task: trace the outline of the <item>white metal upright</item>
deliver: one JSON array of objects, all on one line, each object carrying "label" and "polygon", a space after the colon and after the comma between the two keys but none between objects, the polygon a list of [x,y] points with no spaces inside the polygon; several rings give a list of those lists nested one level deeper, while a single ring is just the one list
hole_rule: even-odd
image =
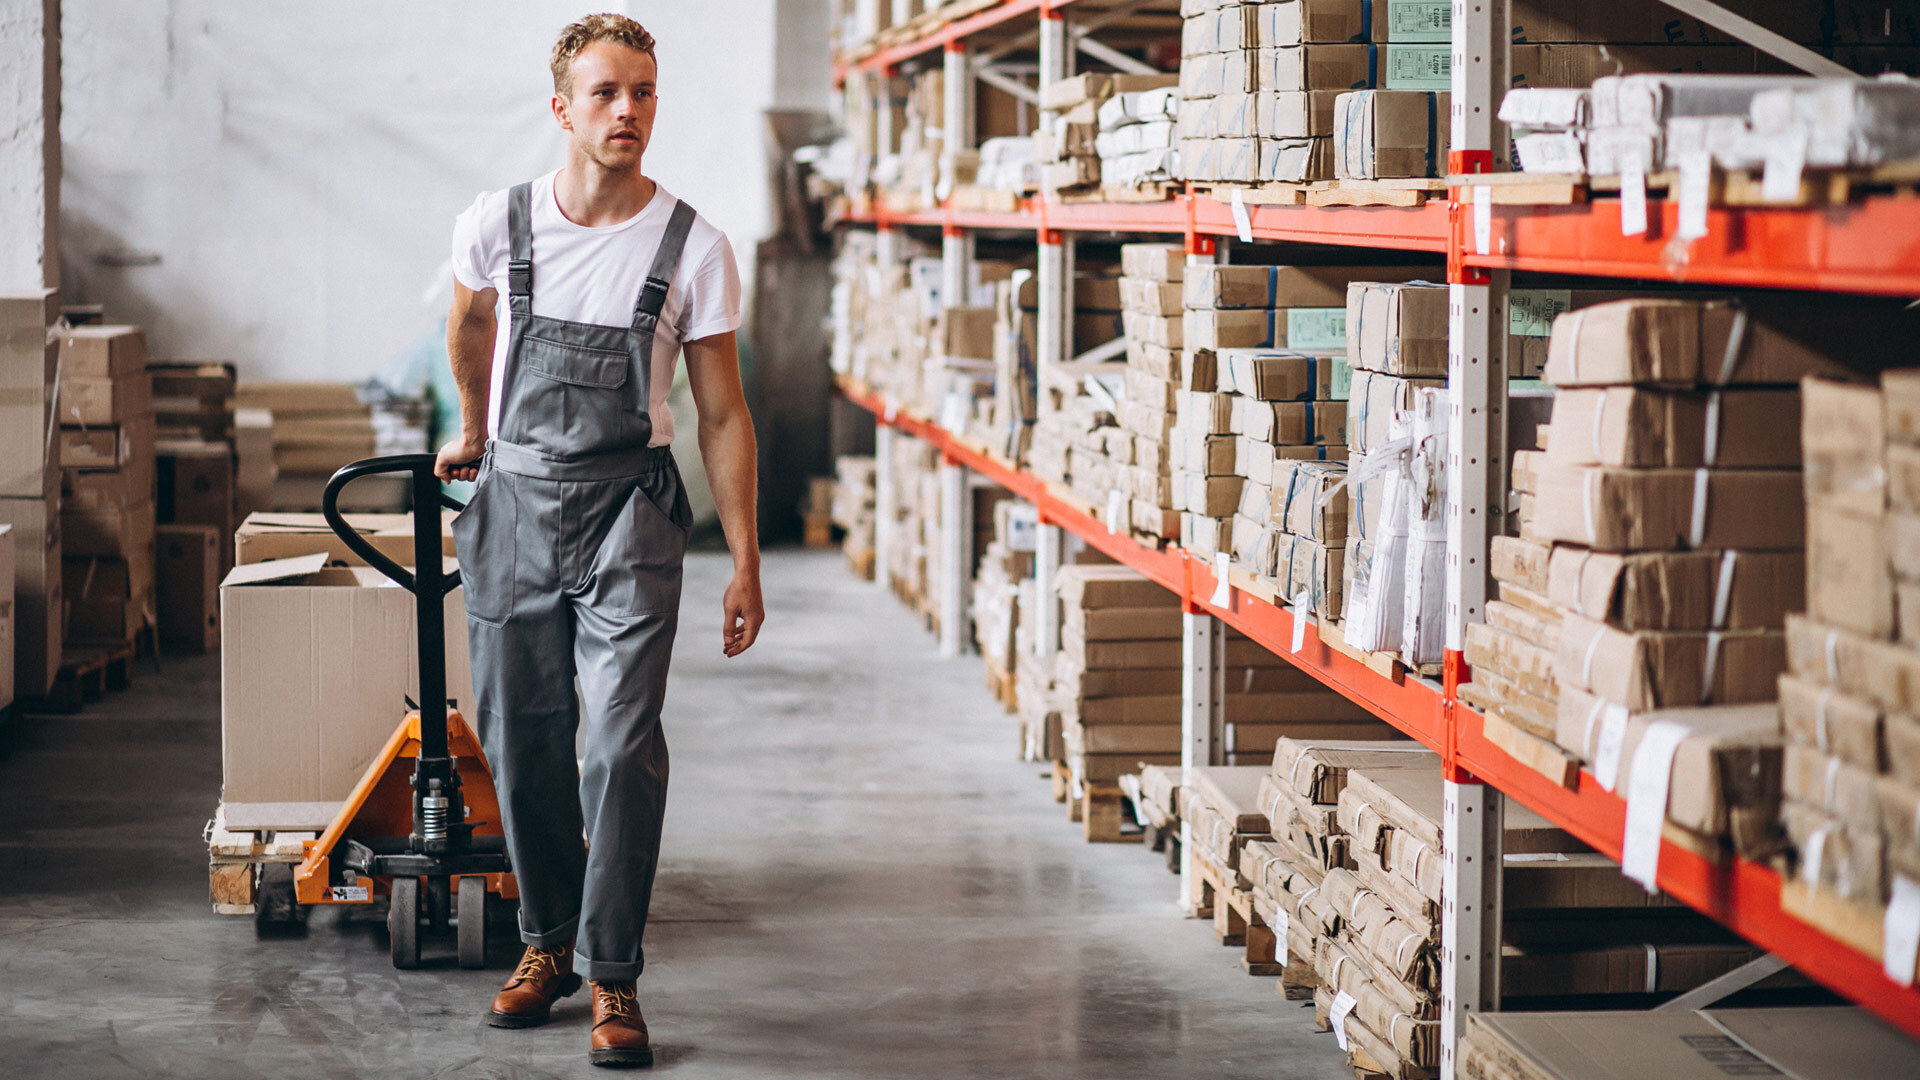
[{"label": "white metal upright", "polygon": [[[940,465],[941,541],[940,579],[937,583],[940,626],[940,649],[943,656],[957,656],[967,651],[973,534],[969,474],[965,467],[948,460]],[[973,149],[975,136],[975,96],[974,67],[965,41],[951,42],[944,51],[942,141],[947,176],[954,175],[952,162],[959,154]],[[969,306],[975,246],[973,234],[965,230],[947,229],[942,236],[942,306]],[[957,386],[949,389],[949,395],[960,392]]]},{"label": "white metal upright", "polygon": [[[1467,624],[1482,620],[1490,582],[1487,560],[1491,538],[1505,530],[1507,473],[1506,402],[1507,275],[1465,268],[1456,257],[1449,265],[1449,353],[1447,647],[1457,666]],[[1498,791],[1450,765],[1444,782],[1443,849],[1441,1077],[1450,1080],[1457,1075],[1460,1042],[1470,1013],[1499,1008],[1504,801]],[[1488,172],[1508,159],[1507,133],[1495,117],[1508,72],[1508,0],[1452,0],[1450,172]],[[1467,188],[1470,199],[1454,203],[1455,236],[1480,245],[1487,241],[1490,208],[1483,189]]]},{"label": "white metal upright", "polygon": [[874,538],[875,566],[874,583],[884,590],[890,588],[891,557],[897,531],[894,464],[896,455],[897,430],[887,423],[878,423],[875,432],[875,534]]},{"label": "white metal upright", "polygon": [[[1054,366],[1071,356],[1071,295],[1069,289],[1073,271],[1072,247],[1059,235],[1038,234],[1035,286],[1038,294],[1036,325],[1036,377],[1041,388],[1036,396],[1040,410],[1048,409],[1046,386]],[[1055,654],[1059,631],[1059,609],[1054,590],[1064,546],[1061,528],[1043,521],[1036,533],[1035,573],[1038,611],[1035,620],[1034,647],[1037,658],[1048,659]],[[1044,7],[1038,25],[1038,74],[1040,94],[1043,98],[1053,85],[1072,76],[1073,58],[1065,13]]]}]

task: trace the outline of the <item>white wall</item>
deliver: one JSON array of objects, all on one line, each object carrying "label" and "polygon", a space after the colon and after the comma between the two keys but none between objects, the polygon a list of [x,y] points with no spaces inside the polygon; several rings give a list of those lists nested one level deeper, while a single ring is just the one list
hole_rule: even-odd
[{"label": "white wall", "polygon": [[380,371],[435,329],[444,312],[446,259],[452,219],[481,190],[503,187],[557,166],[563,141],[549,114],[548,53],[559,28],[589,10],[618,10],[641,20],[658,38],[662,106],[645,170],[728,232],[750,284],[752,250],[770,222],[760,113],[774,102],[775,0],[706,0],[678,4],[608,0],[339,0],[324,4],[275,0],[63,0],[64,62],[62,254],[67,298],[105,303],[111,316],[145,324],[154,357],[235,359],[244,378],[355,379]]}]

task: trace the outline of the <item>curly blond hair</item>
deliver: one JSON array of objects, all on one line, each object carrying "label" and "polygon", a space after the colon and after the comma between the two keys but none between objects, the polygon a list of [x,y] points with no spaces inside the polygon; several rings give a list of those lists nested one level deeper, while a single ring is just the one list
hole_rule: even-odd
[{"label": "curly blond hair", "polygon": [[610,13],[590,14],[564,28],[552,49],[551,66],[556,96],[570,99],[572,82],[572,61],[588,46],[599,41],[611,41],[631,48],[655,58],[655,39],[641,24],[626,16]]}]

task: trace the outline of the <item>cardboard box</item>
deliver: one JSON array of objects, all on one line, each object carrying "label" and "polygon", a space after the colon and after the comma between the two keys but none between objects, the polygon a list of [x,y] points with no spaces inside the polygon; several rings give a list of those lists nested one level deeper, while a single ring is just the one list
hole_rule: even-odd
[{"label": "cardboard box", "polygon": [[54,406],[54,382],[59,356],[58,338],[49,337],[49,329],[60,317],[57,291],[50,289],[0,297],[0,498],[42,498],[51,480],[57,485],[57,464],[49,461],[47,437]]},{"label": "cardboard box", "polygon": [[1877,797],[1874,788],[1874,774],[1809,746],[1791,744],[1785,750],[1782,790],[1787,799],[1802,806],[1818,809],[1829,818],[1863,829],[1879,828]]},{"label": "cardboard box", "polygon": [[[1793,384],[1808,376],[1846,378],[1846,371],[1821,349],[1768,325],[1759,309],[1731,303],[1683,300],[1637,299],[1597,305],[1560,315],[1555,321],[1544,377],[1558,386],[1637,384],[1673,387]],[[1729,342],[1739,323],[1745,323],[1741,346],[1730,369],[1726,362]]]},{"label": "cardboard box", "polygon": [[353,384],[336,382],[253,382],[243,381],[236,384],[235,397],[236,408],[258,408],[270,411],[280,420],[299,417],[305,414],[354,414],[370,417],[370,408],[360,401],[357,388]]},{"label": "cardboard box", "polygon": [[151,507],[156,493],[152,468],[131,468],[119,471],[97,471],[67,470],[63,478],[63,506],[67,512],[115,512],[135,507]]},{"label": "cardboard box", "polygon": [[1185,304],[1191,309],[1236,309],[1346,306],[1348,284],[1355,279],[1386,281],[1411,281],[1434,271],[1427,267],[1275,266],[1207,264],[1190,268],[1186,281]]},{"label": "cardboard box", "polygon": [[1187,259],[1185,248],[1179,245],[1151,244],[1124,244],[1121,249],[1122,272],[1127,277],[1166,283],[1180,283],[1184,281]]},{"label": "cardboard box", "polygon": [[1160,317],[1179,315],[1183,309],[1183,285],[1178,282],[1163,282],[1145,278],[1122,277],[1118,281],[1123,309]]},{"label": "cardboard box", "polygon": [[1118,93],[1131,93],[1178,85],[1178,76],[1174,74],[1131,74],[1085,73],[1061,81],[1052,85],[1041,99],[1041,109],[1063,111],[1088,101],[1102,102]]},{"label": "cardboard box", "polygon": [[1345,401],[1351,390],[1351,372],[1344,357],[1314,354],[1288,349],[1261,348],[1257,349],[1223,349],[1214,354],[1216,366],[1225,374],[1219,383],[1227,390],[1261,401]]},{"label": "cardboard box", "polygon": [[1709,550],[1789,550],[1804,547],[1806,521],[1799,472],[1786,470],[1565,468],[1545,470],[1533,510],[1533,533],[1538,539],[1569,541],[1608,551]]},{"label": "cardboard box", "polygon": [[1287,532],[1327,544],[1342,544],[1346,538],[1348,518],[1348,500],[1344,486],[1348,470],[1346,462],[1282,461],[1274,464],[1270,500],[1270,518]]},{"label": "cardboard box", "polygon": [[51,500],[0,498],[0,525],[10,526],[13,539],[13,613],[15,694],[23,699],[43,697],[52,686],[61,662],[64,616],[58,491]]},{"label": "cardboard box", "polygon": [[1338,95],[1332,139],[1336,179],[1362,179],[1441,176],[1445,173],[1449,123],[1449,93],[1413,90],[1363,90]]},{"label": "cardboard box", "polygon": [[[236,532],[236,563],[242,565],[324,552],[330,564],[357,566],[366,565],[333,532],[319,513],[256,513],[249,516]],[[344,514],[346,521],[363,534],[376,549],[403,565],[414,564],[412,515],[396,513]],[[449,557],[456,553],[450,526],[455,514],[450,511],[442,513],[442,552]]]},{"label": "cardboard box", "polygon": [[[404,697],[419,698],[413,595],[367,568],[329,568],[325,554],[317,554],[236,568],[221,584],[223,798],[229,802],[334,801],[344,799],[405,715]],[[462,589],[446,596],[447,693],[465,712],[474,709]]]},{"label": "cardboard box", "polygon": [[1063,604],[1069,609],[1086,608],[1168,607],[1179,608],[1178,596],[1160,584],[1127,567],[1111,564],[1077,564],[1060,568],[1057,575],[1057,588]]},{"label": "cardboard box", "polygon": [[112,558],[151,558],[154,539],[154,509],[150,502],[125,507],[94,510],[76,507],[63,508],[61,522],[64,554],[68,557],[94,556]]},{"label": "cardboard box", "polygon": [[1778,676],[1787,669],[1786,641],[1779,631],[1700,632],[1684,631],[1624,631],[1569,613],[1562,619],[1555,673],[1562,685],[1562,701],[1571,688],[1639,712],[1707,704],[1736,704],[1773,700]]},{"label": "cardboard box", "polygon": [[150,418],[138,417],[118,425],[85,428],[61,427],[55,435],[59,467],[70,469],[110,470],[134,467],[144,459],[152,459],[155,442],[155,428]]},{"label": "cardboard box", "polygon": [[[1805,1006],[1702,1011],[1510,1012],[1470,1014],[1462,1050],[1466,1076],[1558,1076],[1574,1080],[1635,1076],[1673,1080],[1726,1080],[1730,1076],[1788,1075],[1806,1080],[1848,1080],[1859,1077],[1912,1075],[1920,1066],[1920,1048],[1908,1037],[1864,1009],[1855,1007]],[[1495,1072],[1506,1062],[1518,1062],[1524,1073]]]},{"label": "cardboard box", "polygon": [[1250,397],[1236,399],[1236,408],[1240,415],[1240,428],[1245,437],[1254,442],[1272,446],[1346,445],[1347,439],[1347,403],[1339,401],[1266,401]]},{"label": "cardboard box", "polygon": [[1674,392],[1636,387],[1565,388],[1555,395],[1547,457],[1556,464],[1654,467],[1797,468],[1800,463],[1801,400],[1798,389],[1756,389]]},{"label": "cardboard box", "polygon": [[1445,380],[1434,378],[1410,378],[1354,369],[1349,394],[1348,441],[1355,452],[1361,455],[1388,442],[1389,427],[1396,412],[1406,414],[1412,409],[1415,395],[1419,390],[1444,388]]},{"label": "cardboard box", "polygon": [[152,553],[148,552],[131,558],[71,557],[63,558],[61,570],[63,593],[69,603],[136,600],[144,602],[152,595],[156,579],[156,568]]},{"label": "cardboard box", "polygon": [[157,565],[159,570],[155,609],[160,640],[170,648],[199,653],[219,648],[220,634],[219,586],[223,536],[214,526],[193,524],[165,524],[157,527]]},{"label": "cardboard box", "polygon": [[1852,766],[1876,774],[1888,768],[1883,747],[1884,710],[1872,702],[1791,674],[1782,676],[1779,683],[1781,719],[1785,735],[1791,743],[1815,748]]},{"label": "cardboard box", "polygon": [[1350,283],[1346,295],[1346,355],[1355,368],[1397,375],[1444,379],[1448,371],[1448,289],[1443,285],[1359,281]]},{"label": "cardboard box", "polygon": [[1742,630],[1782,628],[1786,614],[1804,608],[1806,559],[1797,551],[1700,551],[1618,554],[1563,547],[1554,549],[1547,569],[1547,599],[1564,609],[1624,630]]},{"label": "cardboard box", "polygon": [[1908,631],[1896,621],[1893,544],[1895,534],[1890,522],[1882,516],[1860,516],[1827,507],[1822,501],[1810,507],[1807,524],[1806,584],[1807,614],[1822,622],[1877,638],[1892,638],[1897,630]]},{"label": "cardboard box", "polygon": [[[1801,383],[1801,436],[1805,489],[1810,501],[1817,500],[1822,513],[1827,510],[1876,516],[1885,510],[1888,498],[1887,451],[1889,422],[1896,406],[1873,385],[1809,378]],[[1890,382],[1898,382],[1895,372],[1885,375]]]},{"label": "cardboard box", "polygon": [[152,410],[149,378],[143,370],[135,374],[116,378],[62,377],[58,392],[58,415],[61,424],[83,426],[116,424],[143,417],[150,419]]},{"label": "cardboard box", "polygon": [[1308,537],[1274,530],[1267,535],[1274,555],[1272,575],[1284,601],[1291,606],[1304,592],[1311,613],[1325,619],[1342,618],[1345,553],[1345,538],[1330,544],[1321,544]]},{"label": "cardboard box", "polygon": [[117,380],[144,374],[147,364],[144,334],[139,327],[107,325],[68,326],[60,335],[62,382],[74,378]]}]

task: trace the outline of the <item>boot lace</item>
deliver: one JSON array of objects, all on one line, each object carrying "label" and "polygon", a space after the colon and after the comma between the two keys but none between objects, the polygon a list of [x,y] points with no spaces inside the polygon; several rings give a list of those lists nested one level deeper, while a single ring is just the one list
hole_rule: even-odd
[{"label": "boot lace", "polygon": [[613,983],[595,983],[596,1006],[609,1018],[634,1020],[637,1010],[636,988],[631,984]]},{"label": "boot lace", "polygon": [[514,974],[515,981],[533,981],[545,975],[557,976],[561,974],[559,962],[567,953],[566,949],[546,950],[530,946],[526,950]]}]

